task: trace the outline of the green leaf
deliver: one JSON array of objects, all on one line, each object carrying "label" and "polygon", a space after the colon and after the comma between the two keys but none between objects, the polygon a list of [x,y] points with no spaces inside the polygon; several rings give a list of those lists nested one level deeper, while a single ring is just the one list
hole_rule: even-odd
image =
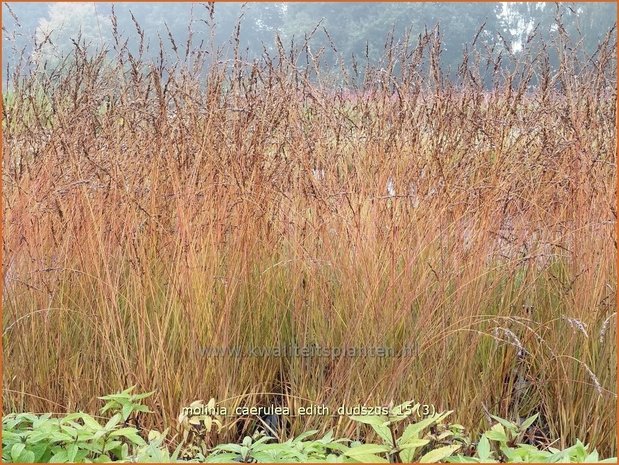
[{"label": "green leaf", "polygon": [[426,439],[422,439],[412,438],[414,439],[410,439],[407,443],[399,444],[400,449],[407,449],[421,447],[429,443],[430,441]]},{"label": "green leaf", "polygon": [[59,432],[54,432],[50,438],[50,441],[55,443],[64,442],[71,442],[75,439],[70,435],[65,433]]},{"label": "green leaf", "polygon": [[391,431],[388,426],[384,426],[372,425],[372,427],[377,434],[382,438],[385,443],[390,445],[391,447],[393,439]]},{"label": "green leaf", "polygon": [[536,414],[530,417],[524,421],[523,422],[520,427],[521,430],[524,431],[528,429],[537,419],[539,416],[539,414],[537,412]]},{"label": "green leaf", "polygon": [[117,440],[113,441],[107,441],[103,450],[103,452],[109,452],[121,446],[122,446],[122,442]]},{"label": "green leaf", "polygon": [[232,453],[240,454],[242,450],[242,446],[235,444],[220,444],[215,447],[214,450],[217,451],[234,452]]},{"label": "green leaf", "polygon": [[350,416],[351,419],[358,422],[370,425],[378,435],[382,438],[384,442],[391,445],[392,439],[391,431],[388,426],[390,420],[385,416],[371,416]]},{"label": "green leaf", "polygon": [[134,412],[154,413],[145,405],[137,404],[133,404],[132,407]]},{"label": "green leaf", "polygon": [[362,416],[350,416],[349,418],[355,421],[373,426],[377,425],[380,426],[386,426],[389,422],[388,417],[384,416],[373,416],[369,415],[365,416],[361,415]]},{"label": "green leaf", "polygon": [[86,457],[91,453],[91,452],[92,451],[83,449],[84,450],[79,450],[75,458],[74,462],[85,462]]},{"label": "green leaf", "polygon": [[120,436],[124,437],[129,440],[134,444],[139,445],[145,445],[146,443],[142,437],[138,435],[138,431],[132,427],[127,427],[116,430],[109,434],[110,438]]},{"label": "green leaf", "polygon": [[390,447],[384,445],[370,444],[361,444],[353,447],[344,452],[345,455],[361,462],[368,463],[387,463],[387,460],[374,454],[385,453],[390,452]]},{"label": "green leaf", "polygon": [[420,463],[434,463],[444,459],[447,457],[451,456],[454,452],[460,448],[460,445],[451,445],[438,448],[429,452],[420,458]]},{"label": "green leaf", "polygon": [[110,438],[115,437],[121,436],[125,436],[128,434],[134,434],[138,432],[137,428],[131,427],[124,427],[111,432],[109,435]]},{"label": "green leaf", "polygon": [[18,462],[18,460],[23,450],[25,449],[26,445],[23,443],[17,443],[13,445],[11,449],[11,454],[10,452],[12,462]]},{"label": "green leaf", "polygon": [[399,455],[403,463],[410,463],[412,462],[416,452],[416,448],[407,448],[401,450]]},{"label": "green leaf", "polygon": [[485,434],[487,438],[491,440],[495,440],[501,442],[507,442],[508,440],[503,427],[501,424],[495,424],[491,429],[491,430],[486,432]]},{"label": "green leaf", "polygon": [[482,434],[477,446],[477,454],[479,458],[483,461],[486,459],[490,458],[490,444],[487,437],[486,436]]},{"label": "green leaf", "polygon": [[104,429],[108,431],[112,430],[119,424],[122,419],[121,415],[119,414],[114,414],[109,420],[104,427]]},{"label": "green leaf", "polygon": [[207,457],[206,462],[209,463],[226,463],[233,462],[239,458],[240,457],[236,454],[232,453],[228,453],[224,454],[212,454]]},{"label": "green leaf", "polygon": [[49,463],[65,463],[68,461],[67,452],[66,450],[61,450],[50,458]]},{"label": "green leaf", "polygon": [[505,457],[506,457],[508,462],[522,461],[522,458],[518,455],[516,450],[514,448],[506,447],[500,447],[500,450]]},{"label": "green leaf", "polygon": [[408,463],[412,462],[416,452],[418,448],[428,444],[430,441],[426,439],[422,439],[412,438],[407,443],[399,445],[400,451],[400,457],[404,463]]},{"label": "green leaf", "polygon": [[446,459],[448,463],[481,463],[480,459],[473,457],[468,457],[460,455],[453,457],[449,457]]},{"label": "green leaf", "polygon": [[518,426],[515,424],[507,420],[500,417],[494,415],[490,415],[490,416],[502,425],[509,430],[514,432],[518,430]]},{"label": "green leaf", "polygon": [[416,423],[413,423],[407,426],[400,438],[398,440],[398,444],[408,443],[411,439],[419,437],[419,433],[426,428],[434,424],[435,420],[435,416],[431,416],[424,419]]},{"label": "green leaf", "polygon": [[151,391],[149,392],[140,394],[136,394],[131,397],[135,400],[141,400],[147,398],[151,396],[155,393],[155,391]]},{"label": "green leaf", "polygon": [[48,448],[48,444],[44,443],[42,444],[38,444],[34,446],[31,447],[31,451],[32,451],[34,456],[33,458],[33,462],[39,462],[43,461],[41,460]]},{"label": "green leaf", "polygon": [[24,450],[20,455],[18,459],[19,464],[20,463],[35,463],[35,453],[31,451],[27,450]]},{"label": "green leaf", "polygon": [[121,412],[123,420],[126,421],[131,414],[133,410],[133,406],[130,404],[124,404]]},{"label": "green leaf", "polygon": [[76,444],[72,444],[68,446],[67,451],[67,461],[70,462],[74,462],[78,451],[78,447]]}]

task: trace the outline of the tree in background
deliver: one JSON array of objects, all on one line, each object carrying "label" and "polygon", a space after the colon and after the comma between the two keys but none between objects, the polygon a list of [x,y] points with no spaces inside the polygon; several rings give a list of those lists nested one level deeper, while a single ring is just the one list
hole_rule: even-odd
[{"label": "tree in background", "polygon": [[[392,31],[394,42],[402,41],[408,30],[413,40],[427,29],[440,26],[442,68],[445,72],[458,70],[464,49],[476,37],[476,46],[516,53],[526,44],[527,36],[533,32],[547,38],[558,32],[556,19],[560,18],[571,38],[581,35],[588,53],[593,53],[602,37],[613,26],[616,15],[616,3],[474,3],[466,4],[440,3],[286,3],[214,4],[213,22],[210,17],[211,5],[180,3],[119,3],[114,5],[119,31],[131,38],[126,47],[134,52],[139,42],[134,19],[145,33],[147,54],[158,55],[160,43],[173,60],[175,53],[182,54],[186,45],[190,25],[193,32],[192,41],[194,45],[207,42],[213,33],[218,47],[230,50],[235,40],[239,41],[241,51],[250,59],[258,58],[265,50],[271,54],[276,48],[275,35],[279,36],[287,44],[302,45],[308,36],[315,31],[309,43],[311,52],[316,55],[323,49],[323,63],[328,66],[340,58],[350,67],[353,57],[359,60],[369,59],[376,64],[382,59],[386,36]],[[110,19],[113,4],[105,3],[44,4],[26,3],[11,3],[9,8],[15,15],[5,14],[4,49],[30,46],[33,34],[38,44],[45,43],[38,52],[38,59],[56,56],[73,44],[81,30],[81,38],[95,47],[110,39]],[[240,35],[236,38],[236,28],[240,18]],[[556,56],[550,64],[557,65]]]}]

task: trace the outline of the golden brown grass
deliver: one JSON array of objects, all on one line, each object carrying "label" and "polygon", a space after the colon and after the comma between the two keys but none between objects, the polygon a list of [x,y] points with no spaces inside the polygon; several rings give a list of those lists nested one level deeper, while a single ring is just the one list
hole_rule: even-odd
[{"label": "golden brown grass", "polygon": [[[513,419],[541,412],[538,437],[559,438],[563,447],[577,438],[595,445],[603,455],[616,455],[616,271],[615,40],[611,33],[590,62],[562,51],[566,36],[556,39],[562,66],[556,71],[546,66],[546,51],[526,51],[510,72],[496,72],[488,89],[481,85],[485,62],[479,54],[467,56],[455,84],[441,75],[433,32],[412,47],[395,46],[383,69],[360,70],[355,96],[339,94],[315,60],[298,68],[303,47],[251,64],[240,58],[208,67],[147,63],[124,52],[90,57],[78,50],[56,75],[17,78],[4,111],[4,286],[3,305],[4,409],[37,411],[96,410],[96,397],[137,383],[142,390],[154,389],[152,425],[173,425],[181,408],[194,400],[214,397],[230,407],[280,401],[292,407],[316,402],[331,405],[384,404],[410,398],[454,411],[456,420],[475,431],[485,426],[487,412]],[[199,348],[291,346],[418,348],[417,356],[384,358],[206,357]],[[288,434],[335,426],[341,435],[355,432],[346,418],[290,417]],[[250,428],[249,420],[240,419],[239,428]],[[340,76],[350,87],[355,76]]]}]

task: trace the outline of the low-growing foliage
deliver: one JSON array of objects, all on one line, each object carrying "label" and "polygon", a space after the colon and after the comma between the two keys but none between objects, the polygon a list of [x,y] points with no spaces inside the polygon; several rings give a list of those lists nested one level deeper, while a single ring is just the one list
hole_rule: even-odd
[{"label": "low-growing foliage", "polygon": [[12,413],[3,417],[2,428],[3,460],[9,462],[22,462],[26,463],[39,462],[61,463],[68,462],[100,462],[124,460],[146,447],[147,443],[140,435],[140,431],[126,422],[134,414],[136,419],[140,413],[149,411],[140,401],[153,393],[136,395],[130,394],[132,387],[123,392],[101,398],[107,401],[101,411],[112,415],[104,424],[87,413],[74,413],[55,418],[51,414],[37,415],[29,413]]},{"label": "low-growing foliage", "polygon": [[[120,393],[100,398],[108,401],[100,411],[113,415],[104,423],[85,413],[75,413],[55,418],[50,414],[38,415],[27,413],[6,415],[2,422],[3,461],[28,463],[105,462],[111,461],[154,462],[259,463],[313,463],[320,462],[343,463],[415,463],[455,462],[614,462],[615,458],[601,460],[596,450],[592,452],[578,440],[574,446],[561,450],[550,447],[542,449],[530,444],[519,443],[537,418],[536,414],[518,425],[493,415],[495,423],[478,441],[473,455],[454,454],[461,449],[469,449],[472,443],[461,425],[446,422],[452,412],[434,413],[416,421],[410,420],[418,415],[420,405],[410,401],[391,408],[386,416],[352,416],[351,420],[371,426],[380,441],[375,443],[334,437],[332,430],[320,438],[311,439],[318,434],[317,430],[308,431],[280,443],[262,432],[244,438],[241,443],[219,444],[207,449],[186,447],[189,437],[185,435],[172,452],[166,440],[167,432],[150,431],[143,439],[143,432],[125,425],[133,414],[137,418],[148,410],[140,401],[153,393],[132,394],[133,387]],[[212,423],[202,414],[196,423],[190,418],[180,418],[192,425]]]}]

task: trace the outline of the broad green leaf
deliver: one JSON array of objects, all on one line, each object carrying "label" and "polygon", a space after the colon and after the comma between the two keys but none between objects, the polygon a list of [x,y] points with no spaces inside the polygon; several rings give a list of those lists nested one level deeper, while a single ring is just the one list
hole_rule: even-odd
[{"label": "broad green leaf", "polygon": [[78,451],[79,450],[77,445],[76,444],[72,444],[67,447],[67,461],[70,462],[74,462]]},{"label": "broad green leaf", "polygon": [[393,439],[391,431],[388,426],[371,425],[374,430],[383,440],[386,444],[388,444],[392,445]]},{"label": "broad green leaf", "polygon": [[417,451],[418,447],[422,447],[431,441],[424,439],[411,438],[407,443],[399,445],[400,451],[400,457],[404,463],[408,463],[412,462],[415,455]]},{"label": "broad green leaf", "polygon": [[416,448],[407,448],[402,450],[401,450],[399,455],[403,463],[412,463],[416,452]]},{"label": "broad green leaf", "polygon": [[527,430],[537,419],[539,415],[537,412],[536,414],[523,421],[523,422],[520,427],[521,430]]},{"label": "broad green leaf", "polygon": [[235,453],[240,454],[242,450],[242,446],[235,444],[220,444],[215,447],[214,450],[219,451],[219,450],[227,452],[231,452]]},{"label": "broad green leaf", "polygon": [[294,438],[294,442],[300,442],[309,437],[319,432],[317,431],[319,430],[310,430],[300,434],[300,435]]},{"label": "broad green leaf", "polygon": [[20,455],[17,461],[20,463],[35,463],[35,453],[31,451],[27,450],[24,450]]},{"label": "broad green leaf", "polygon": [[490,458],[490,444],[487,437],[486,436],[482,434],[477,446],[477,454],[479,458],[483,461],[486,459]]},{"label": "broad green leaf", "polygon": [[122,417],[125,422],[131,414],[133,410],[133,406],[130,404],[124,404],[121,411]]},{"label": "broad green leaf", "polygon": [[38,444],[34,446],[30,447],[34,455],[33,462],[42,462],[42,458],[45,454],[48,448],[48,444],[44,443],[42,444]]},{"label": "broad green leaf", "polygon": [[104,428],[105,430],[110,431],[114,429],[120,422],[122,419],[121,415],[117,413],[117,414],[113,415],[106,424]]},{"label": "broad green leaf", "polygon": [[500,417],[494,415],[490,415],[490,416],[502,425],[509,430],[513,431],[517,431],[519,427],[515,424],[507,420]]},{"label": "broad green leaf", "polygon": [[435,449],[429,452],[420,458],[420,463],[433,463],[438,462],[450,456],[457,450],[460,448],[460,445],[449,445],[451,446],[446,446]]},{"label": "broad green leaf", "polygon": [[386,453],[390,451],[390,447],[385,445],[369,444],[362,444],[351,448],[344,452],[345,455],[361,462],[368,463],[387,463],[387,460],[374,454]]},{"label": "broad green leaf", "polygon": [[377,455],[367,453],[369,454],[360,454],[350,458],[362,463],[390,463],[386,459]]},{"label": "broad green leaf", "polygon": [[143,446],[147,444],[144,440],[137,432],[138,431],[133,428],[123,428],[123,430],[129,429],[130,430],[134,430],[132,431],[123,432],[122,436],[129,440],[134,444],[136,445]]},{"label": "broad green leaf", "polygon": [[358,422],[370,425],[378,435],[382,438],[385,443],[391,444],[392,440],[391,432],[388,426],[389,422],[388,418],[384,416],[350,416],[351,419]]},{"label": "broad green leaf", "polygon": [[59,432],[53,432],[52,436],[49,438],[51,442],[55,443],[62,442],[71,442],[75,439],[72,436],[65,433]]},{"label": "broad green leaf", "polygon": [[122,446],[122,442],[118,440],[113,440],[111,441],[107,441],[104,448],[103,452],[109,452],[121,446]]},{"label": "broad green leaf", "polygon": [[449,457],[446,459],[448,463],[478,463],[482,462],[477,458],[473,457],[469,457],[458,455],[460,456],[453,457]]},{"label": "broad green leaf", "polygon": [[125,427],[112,431],[109,435],[109,437],[125,436],[128,434],[135,434],[139,431],[136,428],[132,427]]},{"label": "broad green leaf", "polygon": [[66,450],[61,450],[50,458],[49,463],[64,463],[68,461],[67,452]]},{"label": "broad green leaf", "polygon": [[500,450],[504,456],[509,460],[506,461],[511,462],[522,462],[522,457],[519,457],[515,449],[508,447],[500,447]]},{"label": "broad green leaf", "polygon": [[227,463],[236,461],[240,458],[237,454],[231,453],[228,453],[224,454],[212,454],[207,457],[206,462],[211,463]]},{"label": "broad green leaf", "polygon": [[17,443],[12,446],[10,456],[11,454],[11,460],[14,462],[18,462],[18,459],[25,448],[27,446],[23,443]]},{"label": "broad green leaf", "polygon": [[431,416],[424,419],[418,422],[408,425],[405,429],[402,435],[398,440],[398,444],[408,443],[412,438],[418,438],[419,433],[426,428],[432,425],[435,421],[435,417]]},{"label": "broad green leaf", "polygon": [[422,439],[412,438],[408,442],[398,445],[402,449],[407,449],[421,447],[429,443],[430,441],[426,439]]},{"label": "broad green leaf", "polygon": [[491,429],[491,430],[486,432],[485,434],[487,438],[491,440],[495,440],[501,442],[507,442],[508,440],[504,430],[503,425],[499,424],[495,424]]},{"label": "broad green leaf", "polygon": [[350,416],[349,418],[355,421],[359,422],[373,426],[376,425],[381,426],[385,426],[389,423],[389,419],[385,416],[380,416],[362,415],[360,416]]}]

